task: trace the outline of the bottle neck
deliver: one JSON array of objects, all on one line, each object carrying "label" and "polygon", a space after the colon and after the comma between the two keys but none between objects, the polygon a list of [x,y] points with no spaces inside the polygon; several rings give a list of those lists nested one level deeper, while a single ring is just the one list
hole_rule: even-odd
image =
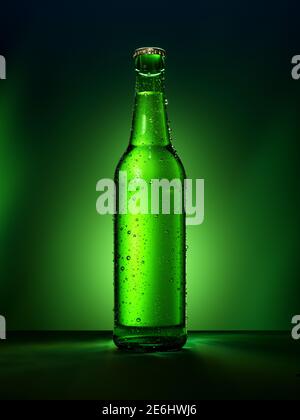
[{"label": "bottle neck", "polygon": [[166,106],[167,101],[166,101],[164,89],[164,70],[162,70],[157,73],[149,73],[147,74],[137,71],[136,82],[136,88],[135,101],[131,133],[130,144],[136,146],[165,146],[170,144],[170,138]]}]

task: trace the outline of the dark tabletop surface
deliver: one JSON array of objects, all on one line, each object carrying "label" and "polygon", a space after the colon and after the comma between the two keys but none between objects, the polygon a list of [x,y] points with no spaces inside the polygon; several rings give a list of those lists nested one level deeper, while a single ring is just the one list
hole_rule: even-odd
[{"label": "dark tabletop surface", "polygon": [[245,399],[265,398],[270,399],[300,399],[300,341],[293,341],[288,333],[222,333],[192,332],[184,349],[176,352],[160,353],[125,353],[115,348],[112,342],[110,332],[59,332],[11,333],[7,332],[7,340],[0,340],[0,399],[7,399],[147,399]]}]

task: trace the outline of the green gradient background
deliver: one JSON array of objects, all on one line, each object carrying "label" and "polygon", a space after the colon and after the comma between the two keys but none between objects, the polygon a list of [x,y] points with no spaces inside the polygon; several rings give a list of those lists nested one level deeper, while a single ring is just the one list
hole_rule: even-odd
[{"label": "green gradient background", "polygon": [[205,221],[203,225],[187,227],[188,328],[197,330],[258,329],[289,329],[292,315],[299,312],[299,180],[298,163],[300,81],[291,80],[291,57],[300,52],[300,45],[296,43],[297,34],[296,11],[289,2],[253,2],[240,5],[236,2],[207,4],[192,9],[188,2],[185,9],[169,8],[166,3],[152,7],[160,19],[153,19],[146,5],[133,2],[129,5],[102,6],[95,2],[85,2],[84,7],[64,1],[57,11],[53,2],[21,4],[16,10],[7,5],[2,10],[0,53],[8,59],[7,80],[0,83],[0,313],[6,316],[8,329],[112,329],[113,302],[112,217],[96,215],[96,180],[112,176],[118,160],[128,144],[134,91],[134,74],[131,54],[134,48],[146,45],[157,45],[167,49],[167,94],[175,147],[184,164],[188,177],[205,179]]}]

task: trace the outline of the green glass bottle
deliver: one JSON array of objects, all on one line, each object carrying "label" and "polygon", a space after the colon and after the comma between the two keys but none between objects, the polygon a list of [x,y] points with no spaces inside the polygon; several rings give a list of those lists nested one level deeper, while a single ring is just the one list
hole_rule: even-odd
[{"label": "green glass bottle", "polygon": [[[185,300],[186,290],[185,273],[186,235],[184,205],[184,194],[180,197],[182,209],[180,214],[172,213],[172,202],[170,214],[159,213],[154,215],[149,208],[148,214],[134,214],[122,212],[119,196],[120,188],[120,173],[126,174],[128,182],[135,178],[142,178],[150,188],[153,179],[180,180],[183,186],[185,175],[183,166],[171,143],[166,107],[167,103],[164,91],[165,52],[162,48],[148,47],[137,49],[134,54],[136,73],[136,92],[131,134],[129,146],[117,165],[115,174],[116,192],[116,212],[114,223],[114,341],[117,346],[123,349],[138,351],[152,351],[175,350],[181,348],[186,343],[186,304]],[[171,202],[175,194],[171,187],[170,192]],[[127,200],[131,199],[129,190]]]}]

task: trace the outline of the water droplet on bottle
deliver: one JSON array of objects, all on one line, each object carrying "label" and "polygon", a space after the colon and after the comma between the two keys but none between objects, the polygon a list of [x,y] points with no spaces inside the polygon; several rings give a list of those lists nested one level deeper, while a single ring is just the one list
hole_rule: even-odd
[{"label": "water droplet on bottle", "polygon": [[128,260],[130,260],[131,257],[129,255],[125,258]]},{"label": "water droplet on bottle", "polygon": [[139,322],[142,320],[138,317],[137,319],[136,317],[136,321]]},{"label": "water droplet on bottle", "polygon": [[131,234],[131,231],[129,230],[128,229],[127,234]]},{"label": "water droplet on bottle", "polygon": [[121,266],[121,271],[124,271],[125,267],[123,266]]}]

